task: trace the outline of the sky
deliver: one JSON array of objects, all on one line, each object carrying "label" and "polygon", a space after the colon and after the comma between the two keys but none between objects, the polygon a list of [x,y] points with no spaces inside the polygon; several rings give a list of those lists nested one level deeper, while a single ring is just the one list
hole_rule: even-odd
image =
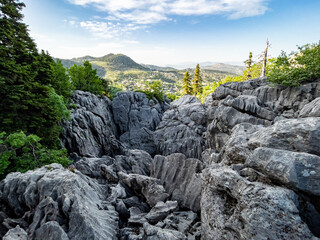
[{"label": "sky", "polygon": [[252,51],[256,59],[263,52],[268,38],[271,44],[269,55],[276,58],[282,50],[289,52],[297,50],[297,45],[320,42],[320,0],[161,0],[22,0],[26,5],[23,11],[24,21],[29,27],[31,37],[35,40],[39,49],[47,50],[53,57],[62,58],[70,58],[88,55],[97,57],[112,53],[121,53],[127,55],[137,62],[162,66],[207,62],[222,62],[242,65]]}]

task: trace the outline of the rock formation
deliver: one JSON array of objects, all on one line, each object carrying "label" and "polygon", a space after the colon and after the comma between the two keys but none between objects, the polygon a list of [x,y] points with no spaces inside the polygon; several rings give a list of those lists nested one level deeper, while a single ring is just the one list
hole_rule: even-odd
[{"label": "rock formation", "polygon": [[155,153],[156,147],[153,141],[153,132],[161,120],[163,114],[169,107],[167,101],[160,102],[155,99],[151,100],[148,99],[145,94],[138,92],[119,92],[112,103],[112,110],[115,122],[119,128],[121,142],[126,144],[130,148],[144,150],[151,154]]},{"label": "rock formation", "polygon": [[206,101],[212,121],[208,126],[207,137],[207,143],[210,148],[203,152],[203,158],[207,167],[202,173],[203,183],[202,187],[201,208],[202,238],[207,239],[316,239],[320,236],[319,226],[320,220],[319,190],[320,190],[318,173],[320,161],[319,142],[320,138],[319,123],[320,119],[317,114],[320,82],[310,83],[296,88],[274,87],[269,87],[264,79],[256,79],[241,83],[229,83],[218,88]]},{"label": "rock formation", "polygon": [[86,92],[80,91],[75,91],[73,98],[75,109],[71,110],[71,120],[63,122],[62,145],[70,152],[74,152],[81,156],[94,157],[100,157],[103,155],[113,155],[121,150],[121,144],[116,140],[117,130],[113,120],[113,116],[111,111],[112,103],[107,97],[99,96]]},{"label": "rock formation", "polygon": [[191,158],[200,158],[201,154],[204,149],[204,142],[203,135],[206,130],[206,110],[199,100],[189,95],[185,95],[171,103],[169,110],[165,112],[161,122],[158,126],[154,134],[155,143],[158,149],[158,153],[165,156],[174,153],[182,153]]},{"label": "rock formation", "polygon": [[0,182],[0,237],[9,240],[42,239],[69,240],[88,239],[155,240],[188,239],[192,240],[249,239],[319,239],[320,235],[320,112],[320,81],[306,84],[296,88],[270,87],[264,78],[239,83],[229,83],[221,86],[207,98],[204,105],[192,96],[184,96],[170,104],[148,99],[143,93],[131,92],[119,93],[113,102],[106,98],[79,91],[75,91],[74,102],[76,108],[72,112],[70,121],[64,123],[62,142],[71,154],[74,164],[66,170],[56,163],[25,173],[12,173]]}]

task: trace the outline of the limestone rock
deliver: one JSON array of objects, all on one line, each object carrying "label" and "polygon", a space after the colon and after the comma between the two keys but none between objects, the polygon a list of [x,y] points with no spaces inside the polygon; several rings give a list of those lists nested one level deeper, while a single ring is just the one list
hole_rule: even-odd
[{"label": "limestone rock", "polygon": [[308,227],[302,220],[299,214],[299,207],[298,196],[292,191],[279,187],[272,187],[261,183],[249,182],[228,167],[218,166],[215,168],[204,170],[203,177],[204,181],[201,204],[202,238],[207,239],[264,239],[315,239]]},{"label": "limestone rock", "polygon": [[180,153],[176,153],[170,155],[166,157],[158,155],[155,158],[152,167],[151,176],[160,179],[161,183],[172,198],[169,199],[178,201],[180,207],[190,209],[196,212],[200,210],[201,186],[201,180],[200,175],[201,171],[204,167],[204,164],[200,161],[196,159],[186,159],[186,156]]},{"label": "limestone rock", "polygon": [[178,205],[177,201],[169,201],[165,202],[165,203],[160,201],[160,202],[157,203],[145,217],[148,221],[149,223],[154,224],[159,222],[166,218],[168,215],[178,209]]},{"label": "limestone rock", "polygon": [[248,144],[250,148],[254,149],[258,147],[263,147],[279,149],[294,151],[299,152],[304,152],[320,156],[320,150],[319,146],[320,138],[320,118],[310,117],[311,118],[294,119],[282,120],[278,121],[273,125],[267,128],[262,128],[257,131],[251,136]]},{"label": "limestone rock", "polygon": [[143,226],[145,234],[144,239],[149,240],[187,240],[186,236],[178,231],[166,229],[163,229],[159,227],[153,226],[147,223],[146,222]]},{"label": "limestone rock", "polygon": [[99,96],[86,92],[80,91],[75,91],[73,98],[73,102],[77,108],[71,111],[71,120],[64,122],[62,136],[61,140],[64,147],[68,149],[69,152],[76,152],[79,156],[96,157],[100,157],[103,155],[113,155],[120,152],[122,147],[120,143],[116,139],[117,131],[113,119],[111,107],[111,102],[107,97]]},{"label": "limestone rock", "polygon": [[[106,200],[106,190],[104,186],[89,178],[78,171],[73,172],[68,170],[57,164],[52,164],[35,170],[27,172],[23,174],[19,173],[10,173],[4,180],[0,182],[0,201],[7,206],[8,211],[18,219],[33,216],[30,220],[29,230],[31,235],[35,234],[40,239],[46,239],[47,234],[54,229],[61,237],[65,236],[61,230],[65,231],[70,240],[81,239],[117,239],[118,225],[118,215]],[[58,224],[48,224],[53,220]]]},{"label": "limestone rock", "polygon": [[5,240],[25,240],[29,239],[27,237],[27,233],[21,228],[20,227],[18,224],[15,228],[9,230],[2,239]]},{"label": "limestone rock", "polygon": [[181,212],[175,212],[171,214],[163,221],[164,225],[163,228],[168,229],[177,230],[187,236],[188,240],[200,239],[200,232],[198,228],[198,223],[200,222],[197,222],[198,218],[197,214],[191,211],[183,211]]},{"label": "limestone rock", "polygon": [[317,98],[311,102],[307,104],[301,109],[299,113],[299,117],[303,118],[306,117],[320,117],[320,97]]},{"label": "limestone rock", "polygon": [[168,102],[159,102],[155,100],[149,100],[144,93],[136,92],[119,92],[113,100],[112,104],[112,108],[114,119],[119,128],[120,132],[120,140],[127,145],[130,149],[139,149],[144,150],[151,154],[155,153],[155,146],[153,142],[152,134],[156,127],[160,122],[164,111],[168,109]]},{"label": "limestone rock", "polygon": [[156,205],[158,201],[165,201],[168,197],[169,196],[162,185],[160,185],[160,181],[158,179],[141,175],[135,174],[126,174],[122,172],[118,172],[118,175],[121,181],[125,184],[131,189],[139,196],[145,198],[147,203],[152,207]]},{"label": "limestone rock", "polygon": [[198,99],[189,95],[185,95],[171,103],[170,110],[165,112],[161,122],[154,134],[154,138],[159,154],[164,155],[169,155],[173,153],[184,153],[187,157],[196,158],[200,158],[204,145],[203,134],[206,130],[206,112],[205,108]]},{"label": "limestone rock", "polygon": [[67,235],[57,222],[53,221],[49,221],[44,224],[36,231],[35,240],[44,240],[42,239],[49,240],[69,240],[68,236]]},{"label": "limestone rock", "polygon": [[246,166],[253,168],[267,175],[270,179],[275,180],[280,182],[289,188],[306,192],[313,195],[320,196],[320,157],[313,155],[305,153],[298,153],[284,150],[280,150],[267,148],[256,148],[253,153],[248,159],[246,163]]}]

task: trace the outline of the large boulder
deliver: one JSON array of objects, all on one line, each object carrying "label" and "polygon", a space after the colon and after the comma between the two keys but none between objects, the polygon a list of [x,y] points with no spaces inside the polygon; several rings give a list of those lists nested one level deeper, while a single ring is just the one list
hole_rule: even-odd
[{"label": "large boulder", "polygon": [[122,172],[119,172],[118,175],[121,181],[125,184],[131,189],[133,190],[136,195],[146,200],[147,203],[152,207],[156,205],[159,201],[165,201],[168,197],[169,196],[166,192],[164,188],[160,183],[158,179],[146,176],[135,174],[126,174]]},{"label": "large boulder", "polygon": [[[104,186],[99,184],[92,179],[87,177],[78,171],[65,169],[60,165],[56,164],[52,164],[35,170],[27,172],[23,174],[19,173],[10,173],[0,184],[0,202],[5,205],[4,211],[10,216],[10,219],[6,219],[6,223],[11,222],[26,221],[29,225],[25,226],[28,233],[28,239],[51,239],[47,236],[54,232],[56,239],[117,239],[118,229],[118,214],[106,200],[108,194]],[[4,226],[10,227],[7,223]]]},{"label": "large boulder", "polygon": [[75,109],[71,110],[71,119],[63,123],[63,129],[61,137],[61,141],[64,147],[70,152],[74,152],[81,156],[94,157],[100,157],[103,155],[108,155],[112,156],[121,151],[121,143],[116,140],[117,130],[113,120],[111,101],[107,97],[101,96],[97,96],[88,92],[79,91],[75,91],[73,97],[73,102],[75,106]]},{"label": "large boulder", "polygon": [[315,155],[304,153],[300,153],[284,150],[260,147],[260,148],[255,149],[246,162],[246,166],[254,169],[266,175],[271,179],[280,183],[290,188],[308,193],[316,196],[320,196],[320,157]]},{"label": "large boulder", "polygon": [[295,192],[284,188],[271,186],[256,182],[250,182],[228,167],[220,166],[216,166],[218,167],[205,170],[203,174],[203,180],[204,182],[202,191],[201,204],[202,239],[268,239],[272,240],[285,239],[316,239],[310,231],[307,225],[299,214],[300,203],[303,205],[302,201]]},{"label": "large boulder", "polygon": [[189,95],[185,95],[171,103],[170,110],[165,112],[161,122],[154,133],[154,140],[158,150],[158,153],[165,156],[174,153],[184,153],[187,157],[194,158],[201,158],[201,154],[204,148],[204,142],[203,135],[206,130],[206,110],[199,100]]},{"label": "large boulder", "polygon": [[299,117],[320,117],[320,97],[317,98],[311,102],[307,104],[301,109],[299,113]]},{"label": "large boulder", "polygon": [[143,93],[137,92],[118,92],[112,103],[112,110],[115,122],[119,128],[120,140],[130,148],[135,149],[142,149],[153,155],[156,149],[154,144],[152,135],[157,126],[160,123],[163,113],[170,107],[166,101],[160,102],[155,99],[151,100]]},{"label": "large boulder", "polygon": [[176,153],[165,157],[158,155],[154,159],[151,170],[151,176],[160,179],[161,183],[170,195],[172,200],[176,200],[181,208],[187,208],[192,210],[196,212],[200,210],[201,186],[201,179],[200,174],[205,165],[197,159],[187,159],[185,155],[180,153]]},{"label": "large boulder", "polygon": [[265,128],[261,128],[257,131],[251,135],[248,144],[249,148],[254,149],[258,147],[264,147],[287,150],[298,152],[304,152],[320,156],[320,150],[319,146],[320,138],[320,118],[314,117],[309,118],[291,119],[278,121],[273,125],[269,127]]}]

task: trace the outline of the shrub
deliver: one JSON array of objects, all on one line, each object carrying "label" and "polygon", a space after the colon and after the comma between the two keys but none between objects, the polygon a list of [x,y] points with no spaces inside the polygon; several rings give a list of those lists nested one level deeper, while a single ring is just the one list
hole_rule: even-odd
[{"label": "shrub", "polygon": [[0,175],[2,178],[8,173],[17,171],[21,172],[25,172],[45,165],[53,163],[57,163],[61,164],[66,167],[70,164],[70,160],[67,157],[67,151],[64,149],[57,150],[44,147],[39,143],[41,139],[37,136],[32,134],[28,135],[21,131],[7,135],[4,131],[0,135]]},{"label": "shrub", "polygon": [[270,73],[268,77],[268,81],[274,83],[289,86],[298,86],[304,82],[311,82],[320,78],[320,42],[317,44],[308,44],[298,48],[300,52],[294,52],[288,55],[284,52],[277,58]]}]

